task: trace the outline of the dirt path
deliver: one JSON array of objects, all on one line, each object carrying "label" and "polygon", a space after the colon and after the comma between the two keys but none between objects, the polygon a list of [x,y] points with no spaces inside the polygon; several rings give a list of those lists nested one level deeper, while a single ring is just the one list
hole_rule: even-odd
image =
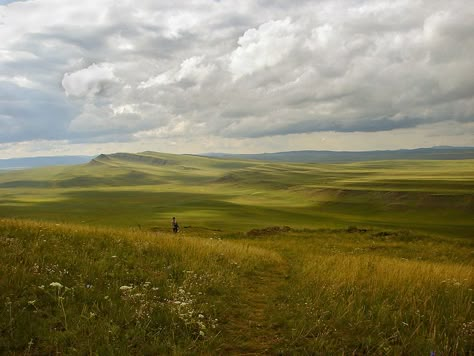
[{"label": "dirt path", "polygon": [[241,294],[236,298],[235,303],[229,305],[228,319],[223,328],[222,336],[226,343],[219,348],[219,353],[226,354],[248,355],[275,354],[271,351],[274,346],[279,343],[281,338],[278,325],[274,324],[271,319],[271,314],[275,315],[276,300],[288,286],[288,282],[286,277],[288,272],[288,266],[285,262],[278,265],[268,267],[264,270],[257,270],[251,275],[246,276],[242,279],[240,289]]}]

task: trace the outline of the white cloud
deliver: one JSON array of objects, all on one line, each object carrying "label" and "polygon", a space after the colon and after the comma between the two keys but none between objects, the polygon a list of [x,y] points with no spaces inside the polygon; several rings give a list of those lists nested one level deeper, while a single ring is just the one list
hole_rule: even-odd
[{"label": "white cloud", "polygon": [[26,51],[22,51],[10,50],[0,49],[0,63],[3,62],[11,62],[29,60],[40,59],[35,55]]},{"label": "white cloud", "polygon": [[203,82],[210,74],[215,68],[215,64],[209,64],[203,63],[204,59],[204,56],[195,56],[185,60],[182,62],[179,70],[176,75],[176,81],[189,81],[197,83]]},{"label": "white cloud", "polygon": [[165,85],[169,84],[174,82],[174,76],[172,71],[167,71],[149,79],[147,81],[143,81],[139,84],[138,88],[140,89],[144,89],[149,88],[154,86]]},{"label": "white cloud", "polygon": [[287,56],[292,50],[296,43],[296,36],[297,26],[291,22],[290,17],[283,20],[270,21],[259,26],[258,29],[253,28],[246,31],[242,37],[238,40],[239,47],[233,51],[230,57],[230,69],[234,79],[238,79],[262,69],[275,65]]},{"label": "white cloud", "polygon": [[127,105],[120,105],[116,107],[111,106],[112,111],[114,115],[123,114],[131,114],[129,113],[135,114],[139,114],[139,110],[137,107],[137,105],[129,104],[125,104]]},{"label": "white cloud", "polygon": [[182,82],[188,83],[192,85],[201,84],[217,67],[211,63],[205,63],[204,56],[194,56],[184,60],[180,65],[179,69],[175,69],[167,71],[140,83],[138,87],[140,89],[144,89],[155,86],[165,85]]},{"label": "white cloud", "polygon": [[99,105],[93,102],[87,102],[84,106],[81,113],[72,120],[69,125],[70,132],[86,137],[93,133],[99,137],[109,135],[113,136],[118,134],[128,136],[129,132],[142,129],[149,128],[152,122],[147,116],[142,113],[142,109],[137,105],[133,105],[129,104],[117,106],[109,105]]},{"label": "white cloud", "polygon": [[15,76],[11,77],[7,76],[0,76],[0,81],[9,82],[18,86],[19,87],[32,89],[36,87],[38,85],[32,81],[28,78],[23,76]]},{"label": "white cloud", "polygon": [[82,97],[99,93],[107,83],[118,81],[114,73],[114,69],[112,65],[108,63],[103,63],[98,65],[94,63],[88,67],[72,73],[66,73],[63,78],[62,85],[67,96]]}]

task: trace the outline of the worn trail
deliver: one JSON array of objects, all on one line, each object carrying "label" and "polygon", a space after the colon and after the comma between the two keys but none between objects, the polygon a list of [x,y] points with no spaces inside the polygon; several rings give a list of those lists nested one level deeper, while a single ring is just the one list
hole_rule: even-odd
[{"label": "worn trail", "polygon": [[240,288],[240,295],[235,297],[235,302],[229,305],[228,318],[223,327],[222,338],[227,342],[218,350],[224,354],[255,355],[274,353],[271,349],[282,341],[279,326],[272,321],[271,315],[275,315],[274,309],[278,298],[286,289],[288,284],[287,278],[288,270],[288,266],[286,262],[282,262],[278,264],[270,266],[257,270],[253,273],[242,278]]}]

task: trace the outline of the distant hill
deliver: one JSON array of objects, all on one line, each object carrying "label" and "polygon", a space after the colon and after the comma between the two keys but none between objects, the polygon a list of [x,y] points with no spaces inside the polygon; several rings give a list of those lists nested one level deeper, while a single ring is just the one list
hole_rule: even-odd
[{"label": "distant hill", "polygon": [[269,153],[253,154],[236,154],[214,153],[204,154],[204,156],[224,158],[243,159],[264,160],[268,161],[314,163],[319,162],[335,163],[354,162],[381,160],[451,160],[474,159],[474,147],[435,147],[431,148],[408,149],[398,150],[368,151],[351,152],[353,151],[318,151],[310,150]]},{"label": "distant hill", "polygon": [[321,151],[311,150],[253,154],[208,153],[197,155],[176,155],[151,152],[143,152],[139,154],[122,153],[94,156],[63,156],[31,157],[0,159],[0,170],[11,170],[32,168],[48,166],[73,165],[88,163],[97,164],[102,164],[113,161],[142,163],[142,164],[165,165],[181,164],[183,159],[187,161],[198,156],[216,158],[225,158],[241,160],[256,160],[282,162],[321,163],[338,163],[383,160],[451,160],[474,159],[474,147],[442,147],[412,149],[376,151],[362,151],[358,152],[346,151]]},{"label": "distant hill", "polygon": [[0,169],[5,170],[14,169],[31,168],[47,166],[68,165],[82,164],[90,161],[94,157],[90,156],[49,156],[47,157],[28,157],[18,158],[4,159],[0,159]]}]

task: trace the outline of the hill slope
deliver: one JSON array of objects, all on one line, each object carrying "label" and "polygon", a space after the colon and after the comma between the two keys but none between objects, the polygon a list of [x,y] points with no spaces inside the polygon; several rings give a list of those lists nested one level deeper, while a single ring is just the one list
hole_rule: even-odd
[{"label": "hill slope", "polygon": [[471,236],[473,224],[470,218],[474,205],[474,173],[472,160],[446,161],[381,161],[338,164],[307,164],[225,159],[185,155],[175,155],[146,152],[139,154],[126,154],[100,155],[87,164],[68,167],[55,167],[0,173],[0,212],[1,216],[35,218],[59,221],[86,222],[99,225],[142,226],[168,229],[170,217],[177,216],[182,224],[188,228],[241,231],[268,226],[270,222],[277,225],[286,225],[296,228],[345,227],[349,225],[364,225],[416,229],[446,234]]},{"label": "hill slope", "polygon": [[432,148],[407,149],[403,150],[362,151],[358,152],[346,151],[297,151],[270,153],[254,154],[224,154],[216,153],[207,155],[212,157],[216,157],[236,159],[249,159],[269,161],[292,162],[315,163],[333,163],[354,162],[388,160],[451,160],[474,159],[474,148],[470,147],[436,147]]}]

